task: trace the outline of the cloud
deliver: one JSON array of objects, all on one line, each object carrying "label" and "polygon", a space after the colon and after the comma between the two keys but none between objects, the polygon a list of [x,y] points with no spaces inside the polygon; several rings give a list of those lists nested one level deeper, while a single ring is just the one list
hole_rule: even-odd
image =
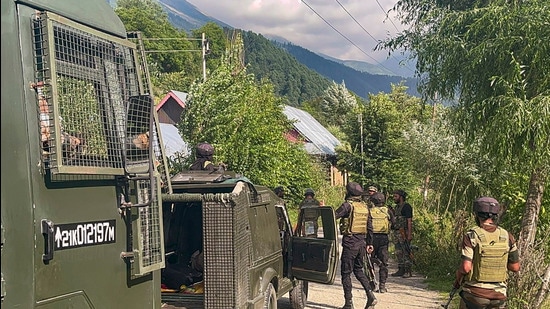
[{"label": "cloud", "polygon": [[391,35],[395,35],[402,28],[395,16],[389,15],[390,20],[386,18],[386,12],[391,9],[397,0],[371,0],[367,1],[355,0],[307,0],[303,1],[293,0],[241,0],[237,1],[223,0],[187,0],[203,13],[239,29],[248,30],[267,36],[272,35],[284,38],[295,44],[315,52],[320,53],[343,60],[356,60],[374,63],[384,61],[387,57],[388,51],[373,51],[378,41],[386,39]]}]

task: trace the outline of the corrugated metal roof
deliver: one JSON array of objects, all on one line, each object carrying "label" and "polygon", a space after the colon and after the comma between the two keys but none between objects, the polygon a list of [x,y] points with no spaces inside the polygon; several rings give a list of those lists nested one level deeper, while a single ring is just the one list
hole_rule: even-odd
[{"label": "corrugated metal roof", "polygon": [[173,90],[170,91],[175,94],[182,102],[186,102],[188,93],[179,91]]},{"label": "corrugated metal roof", "polygon": [[306,140],[305,147],[309,154],[328,155],[336,155],[335,147],[341,144],[339,140],[307,112],[287,105],[283,111],[288,118],[290,120],[294,122],[294,127]]},{"label": "corrugated metal roof", "polygon": [[178,128],[171,124],[160,123],[160,129],[162,136],[162,140],[164,144],[165,149],[167,157],[173,157],[177,152],[185,156],[191,155],[190,149],[188,145],[182,138],[179,133]]}]

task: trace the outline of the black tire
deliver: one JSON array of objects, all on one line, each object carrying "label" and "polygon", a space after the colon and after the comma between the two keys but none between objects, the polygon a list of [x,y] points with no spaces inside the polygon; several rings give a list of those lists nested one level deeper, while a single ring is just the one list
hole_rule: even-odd
[{"label": "black tire", "polygon": [[295,309],[303,309],[306,307],[308,294],[308,282],[306,281],[300,280],[296,286],[289,292],[290,303],[292,308]]},{"label": "black tire", "polygon": [[269,283],[264,293],[264,304],[263,309],[277,309],[277,297],[275,289],[271,282]]}]

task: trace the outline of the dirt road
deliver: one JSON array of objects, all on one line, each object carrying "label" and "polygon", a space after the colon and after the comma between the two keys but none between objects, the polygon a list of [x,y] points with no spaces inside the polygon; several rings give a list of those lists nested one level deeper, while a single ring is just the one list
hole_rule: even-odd
[{"label": "dirt road", "polygon": [[[446,299],[437,292],[428,290],[423,278],[421,275],[413,273],[413,277],[407,278],[395,277],[389,276],[386,285],[388,293],[375,293],[379,303],[374,307],[377,309],[411,309],[415,308],[420,309],[442,308],[441,304],[445,303]],[[333,285],[325,285],[313,283],[309,283],[308,303],[306,308],[311,309],[334,309],[339,308],[344,304],[343,291],[340,276],[340,271],[338,268],[336,280]],[[353,282],[353,290],[354,308],[359,309],[364,308],[366,301],[366,296],[360,284],[352,274]],[[287,296],[278,301],[278,309],[292,309]],[[396,272],[396,261],[390,261],[389,274]]]}]

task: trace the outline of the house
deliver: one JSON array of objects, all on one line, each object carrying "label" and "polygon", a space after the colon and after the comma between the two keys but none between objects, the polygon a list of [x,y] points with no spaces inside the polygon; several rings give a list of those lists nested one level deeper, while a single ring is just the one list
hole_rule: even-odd
[{"label": "house", "polygon": [[336,160],[336,152],[335,148],[342,143],[312,116],[308,112],[286,105],[283,111],[287,118],[293,122],[293,129],[286,134],[287,139],[294,142],[302,142],[307,152],[312,155],[321,157],[323,161],[329,162],[331,166],[329,170],[331,185],[343,185],[347,182],[346,174],[339,171],[335,166]]},{"label": "house", "polygon": [[190,155],[191,151],[188,145],[181,137],[176,126],[176,125],[180,120],[182,112],[186,105],[187,93],[171,90],[156,106],[155,108],[157,112],[163,142],[166,153],[168,157],[172,157],[178,154],[185,156]]},{"label": "house", "polygon": [[[285,106],[283,112],[293,123],[293,129],[286,133],[286,138],[291,141],[296,142],[303,143],[305,148],[308,153],[314,156],[320,157],[322,161],[330,163],[329,173],[331,184],[335,186],[343,185],[347,182],[346,174],[341,172],[335,167],[336,159],[336,153],[335,148],[342,143],[314,118],[308,112],[289,106]],[[156,107],[158,118],[160,123],[165,125],[161,126],[163,136],[166,134],[174,137],[171,149],[174,148],[182,141],[176,141],[178,133],[176,128],[174,132],[175,125],[180,121],[182,112],[186,105],[187,93],[171,90],[160,102]],[[186,152],[189,149],[187,145],[183,146]]]},{"label": "house", "polygon": [[156,109],[158,116],[159,122],[174,125],[180,122],[181,114],[186,105],[187,93],[174,90],[169,91],[165,97],[157,104]]}]

